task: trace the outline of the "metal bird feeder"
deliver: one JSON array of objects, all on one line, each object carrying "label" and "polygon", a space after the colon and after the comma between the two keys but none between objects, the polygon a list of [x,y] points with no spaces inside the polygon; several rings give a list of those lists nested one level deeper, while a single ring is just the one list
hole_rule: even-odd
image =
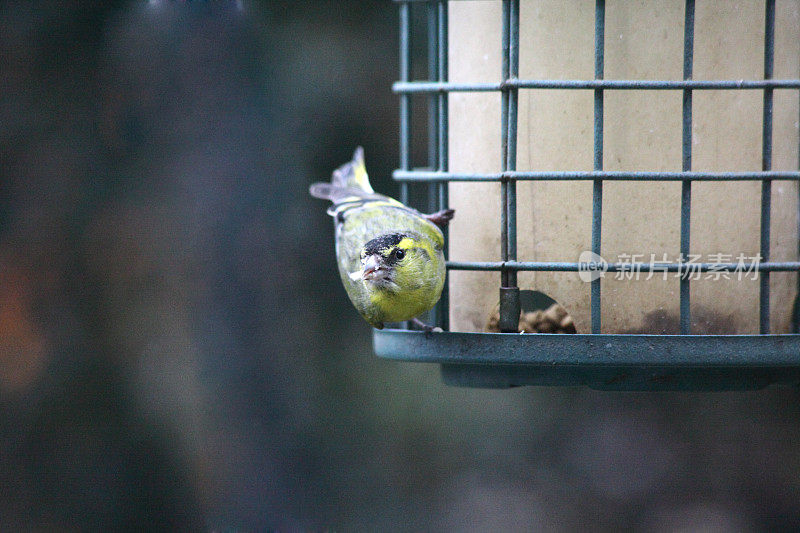
[{"label": "metal bird feeder", "polygon": [[[430,208],[458,210],[450,235],[449,286],[431,316],[444,333],[388,329],[374,332],[375,353],[389,359],[440,364],[445,383],[462,386],[583,385],[605,390],[734,390],[800,383],[800,340],[796,297],[800,281],[798,188],[800,83],[797,60],[798,5],[771,0],[730,3],[627,3],[547,2],[510,0],[486,1],[400,0],[400,79],[393,88],[400,98],[400,168],[394,172],[404,203],[411,187],[428,184]],[[578,333],[519,333],[520,312],[533,311],[527,302],[533,289],[554,298],[572,314]],[[428,162],[425,168],[412,165],[412,99],[428,116]],[[428,80],[412,80],[412,32],[419,17],[427,23]],[[487,333],[481,322],[495,305],[500,333]]]}]

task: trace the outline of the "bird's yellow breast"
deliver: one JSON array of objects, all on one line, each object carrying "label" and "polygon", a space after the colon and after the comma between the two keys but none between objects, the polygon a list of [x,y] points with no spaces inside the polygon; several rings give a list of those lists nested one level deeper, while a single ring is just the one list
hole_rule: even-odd
[{"label": "bird's yellow breast", "polygon": [[395,280],[400,289],[395,291],[376,288],[368,290],[370,302],[380,311],[380,315],[383,322],[399,322],[413,318],[431,309],[439,300],[445,279],[444,268],[444,261],[434,260],[425,265],[397,268]]},{"label": "bird's yellow breast", "polygon": [[[443,253],[443,236],[439,228],[415,212],[399,204],[377,201],[365,203],[346,211],[341,222],[337,227],[337,251],[340,275],[349,297],[360,314],[374,327],[382,327],[384,322],[399,322],[413,318],[432,308],[440,297],[445,277],[445,263]],[[350,274],[361,270],[360,251],[365,243],[379,235],[392,232],[403,233],[416,236],[403,238],[396,246],[406,251],[406,257],[396,265],[393,279],[396,286],[393,290],[373,286],[362,280],[350,278]]]}]

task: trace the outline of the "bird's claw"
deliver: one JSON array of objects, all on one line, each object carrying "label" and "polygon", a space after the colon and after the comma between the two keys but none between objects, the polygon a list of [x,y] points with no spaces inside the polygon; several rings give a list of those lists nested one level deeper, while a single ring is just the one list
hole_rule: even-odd
[{"label": "bird's claw", "polygon": [[411,319],[411,321],[414,325],[423,331],[430,333],[432,332],[437,333],[443,332],[443,329],[439,327],[427,324],[416,318]]}]

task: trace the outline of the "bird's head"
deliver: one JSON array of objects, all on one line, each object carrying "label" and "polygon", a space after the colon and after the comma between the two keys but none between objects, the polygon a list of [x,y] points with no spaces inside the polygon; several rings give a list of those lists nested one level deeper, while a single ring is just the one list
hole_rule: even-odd
[{"label": "bird's head", "polygon": [[395,232],[381,235],[367,242],[361,250],[361,260],[362,270],[351,274],[351,278],[355,280],[361,279],[368,287],[396,291],[409,288],[416,288],[420,282],[420,274],[424,263],[431,261],[431,255],[427,250],[430,246],[418,235],[411,233],[403,233]]}]

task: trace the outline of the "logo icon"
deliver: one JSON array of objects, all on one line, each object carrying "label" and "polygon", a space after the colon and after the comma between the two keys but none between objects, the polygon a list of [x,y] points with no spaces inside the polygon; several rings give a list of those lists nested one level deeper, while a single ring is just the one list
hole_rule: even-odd
[{"label": "logo icon", "polygon": [[601,256],[590,251],[583,251],[579,256],[578,262],[579,266],[578,274],[581,280],[585,282],[590,282],[603,277],[608,269],[608,264]]}]

